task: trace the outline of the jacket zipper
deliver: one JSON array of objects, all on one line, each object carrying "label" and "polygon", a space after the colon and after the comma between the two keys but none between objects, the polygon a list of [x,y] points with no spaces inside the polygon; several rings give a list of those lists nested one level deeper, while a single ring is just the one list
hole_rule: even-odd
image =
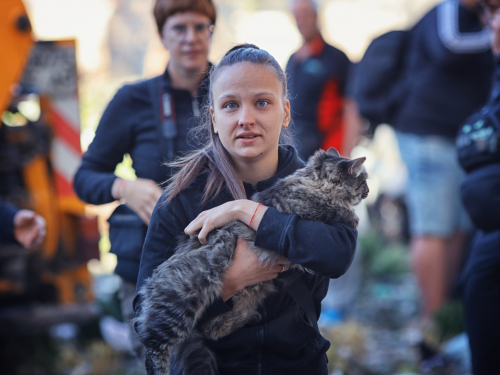
[{"label": "jacket zipper", "polygon": [[267,317],[266,302],[264,299],[263,306],[263,318],[264,324],[260,326],[259,335],[260,333],[260,339],[261,345],[258,352],[258,359],[257,374],[259,375],[263,375],[263,351],[262,347],[264,343],[264,337],[265,339],[264,332],[264,326],[267,322]]},{"label": "jacket zipper", "polygon": [[[264,325],[261,325],[259,330],[260,342],[261,345],[258,350],[257,355],[257,375],[263,375],[263,351],[262,347],[264,343]],[[264,300],[263,307],[263,322],[267,322],[266,302]],[[257,190],[253,185],[251,189],[251,195],[247,198],[250,199],[257,191]]]}]

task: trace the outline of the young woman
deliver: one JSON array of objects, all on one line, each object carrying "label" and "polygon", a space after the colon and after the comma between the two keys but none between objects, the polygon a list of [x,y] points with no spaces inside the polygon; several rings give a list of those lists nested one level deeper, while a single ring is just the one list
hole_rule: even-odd
[{"label": "young woman", "polygon": [[[295,215],[281,214],[274,208],[262,206],[248,199],[256,192],[266,189],[278,179],[291,174],[304,165],[292,146],[280,146],[280,136],[290,123],[290,106],[288,101],[286,76],[274,58],[268,53],[252,45],[240,45],[229,51],[212,74],[209,95],[210,107],[205,126],[210,140],[205,148],[177,163],[181,168],[153,211],[142,255],[138,281],[139,289],[154,269],[173,254],[178,236],[183,233],[192,234],[200,230],[198,237],[203,244],[209,232],[234,220],[239,220],[256,230],[255,245],[278,252],[283,258],[279,265],[260,267],[253,252],[248,249],[244,241],[238,241],[232,265],[224,276],[222,295],[206,312],[202,320],[209,319],[232,309],[231,297],[244,287],[275,278],[288,269],[289,262],[301,264],[314,271],[314,275],[306,273],[301,276],[312,298],[316,317],[319,316],[321,302],[327,291],[329,279],[341,276],[348,268],[354,255],[357,233],[355,229],[341,223],[324,223],[300,219]],[[262,319],[257,325],[244,327],[216,342],[210,340],[207,344],[216,354],[220,374],[327,374],[326,352],[330,344],[307,319],[301,309],[289,293],[283,292],[266,299],[259,309]],[[142,308],[140,299],[136,297],[135,308],[136,313]]]},{"label": "young woman", "polygon": [[[154,15],[162,43],[169,52],[170,59],[164,74],[149,80],[127,85],[119,90],[106,109],[97,128],[95,137],[83,159],[74,179],[74,189],[82,200],[91,204],[103,204],[122,199],[126,204],[118,207],[109,220],[110,228],[111,252],[117,255],[117,264],[115,272],[122,280],[120,292],[122,315],[126,322],[133,318],[132,300],[134,296],[142,248],[152,211],[162,191],[158,185],[172,176],[172,170],[164,165],[165,160],[173,161],[175,154],[194,150],[193,145],[187,142],[188,131],[198,123],[200,109],[205,100],[206,92],[205,79],[210,66],[208,59],[212,30],[216,20],[216,9],[211,0],[155,0]],[[117,164],[121,162],[126,153],[131,156],[137,180],[119,179],[114,173]],[[136,338],[132,328],[134,350],[139,357],[143,357],[142,346]]]}]

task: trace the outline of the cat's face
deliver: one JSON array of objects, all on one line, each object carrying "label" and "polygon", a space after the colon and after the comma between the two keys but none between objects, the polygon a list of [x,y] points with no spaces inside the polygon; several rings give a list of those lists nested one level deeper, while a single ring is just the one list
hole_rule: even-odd
[{"label": "cat's face", "polygon": [[312,179],[323,184],[323,186],[332,192],[331,196],[338,200],[348,201],[353,206],[358,204],[368,196],[369,190],[366,180],[369,177],[363,165],[366,158],[364,157],[353,160],[341,157],[335,148],[331,148],[327,151],[319,150],[311,157],[307,163],[306,169]]}]

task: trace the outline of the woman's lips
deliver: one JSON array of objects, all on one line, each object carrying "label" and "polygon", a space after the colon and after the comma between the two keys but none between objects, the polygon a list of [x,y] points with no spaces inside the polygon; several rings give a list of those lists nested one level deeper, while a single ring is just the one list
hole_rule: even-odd
[{"label": "woman's lips", "polygon": [[237,140],[245,144],[250,144],[256,141],[260,136],[257,134],[243,134],[239,136],[238,135]]},{"label": "woman's lips", "polygon": [[198,51],[190,51],[188,52],[184,52],[184,55],[191,58],[197,57],[202,53]]}]

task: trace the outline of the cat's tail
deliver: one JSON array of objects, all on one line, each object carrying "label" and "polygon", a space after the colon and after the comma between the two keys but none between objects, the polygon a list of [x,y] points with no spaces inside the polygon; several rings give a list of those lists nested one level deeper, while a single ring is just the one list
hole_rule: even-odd
[{"label": "cat's tail", "polygon": [[171,348],[171,355],[169,359],[169,373],[177,375],[219,375],[214,354],[204,345],[203,337],[198,333],[194,333],[192,334]]}]

